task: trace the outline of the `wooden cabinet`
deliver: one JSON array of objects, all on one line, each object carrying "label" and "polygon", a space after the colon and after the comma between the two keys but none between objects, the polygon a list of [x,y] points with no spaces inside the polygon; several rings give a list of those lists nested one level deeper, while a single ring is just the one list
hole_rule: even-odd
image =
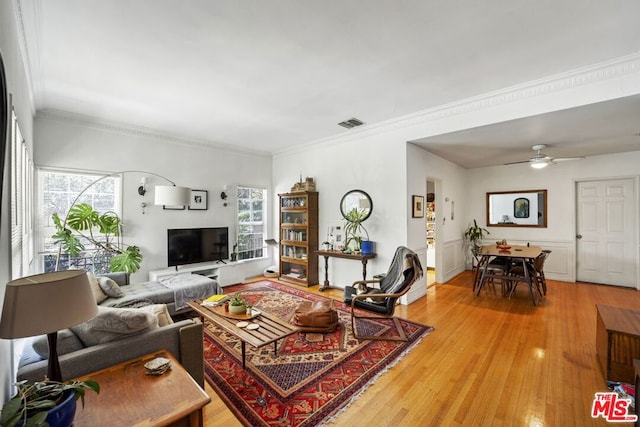
[{"label": "wooden cabinet", "polygon": [[623,382],[632,384],[634,379],[633,359],[640,359],[640,311],[633,310],[597,304],[596,350],[600,365],[606,380]]},{"label": "wooden cabinet", "polygon": [[242,262],[235,262],[219,263],[201,263],[194,265],[181,266],[178,270],[171,268],[149,271],[149,281],[160,281],[161,279],[173,276],[177,274],[184,274],[188,273],[197,274],[208,277],[217,281],[221,287],[227,286],[244,282],[245,278],[244,270],[242,267]]},{"label": "wooden cabinet", "polygon": [[294,193],[279,194],[280,251],[279,279],[307,287],[318,284],[318,258],[315,252],[318,248],[318,192],[298,192]]},{"label": "wooden cabinet", "polygon": [[[90,378],[100,384],[101,394],[85,393],[86,408],[77,410],[72,424],[77,427],[91,426],[91,427],[127,425],[146,426],[168,425],[175,426],[203,426],[203,407],[211,401],[211,397],[202,389],[170,352],[165,350],[141,357],[83,376],[78,380],[86,380]],[[171,369],[164,374],[159,376],[147,375],[144,364],[157,357],[168,358],[171,362]]]}]

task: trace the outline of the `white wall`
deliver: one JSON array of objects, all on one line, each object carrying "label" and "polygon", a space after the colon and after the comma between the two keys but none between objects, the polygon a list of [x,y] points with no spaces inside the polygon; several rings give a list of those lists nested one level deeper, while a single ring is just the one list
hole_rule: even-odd
[{"label": "white wall", "polygon": [[553,251],[545,266],[545,273],[549,278],[568,281],[575,281],[576,182],[585,180],[602,179],[640,176],[640,151],[589,157],[583,160],[559,163],[541,170],[534,169],[525,164],[492,167],[469,170],[467,198],[469,202],[467,220],[477,219],[479,224],[486,226],[486,192],[548,189],[547,200],[548,226],[544,228],[487,227],[490,232],[488,242],[505,239],[514,243],[530,243],[540,245]]},{"label": "white wall", "polygon": [[[406,217],[409,208],[406,202],[406,145],[404,141],[394,140],[383,133],[366,138],[355,137],[342,142],[309,146],[291,153],[275,155],[273,161],[274,202],[274,230],[277,230],[277,194],[289,192],[294,183],[307,176],[314,176],[319,194],[319,242],[325,241],[328,225],[345,225],[339,209],[340,198],[349,190],[358,189],[365,191],[371,196],[373,203],[372,215],[364,224],[375,246],[378,257],[368,262],[368,278],[375,274],[387,271],[392,257],[397,246],[406,244]],[[341,287],[362,278],[362,268],[359,262],[341,259],[329,259],[329,281]],[[324,263],[322,258],[319,268],[320,283],[324,282]],[[280,239],[276,231],[274,238]]]},{"label": "white wall", "polygon": [[[236,213],[234,193],[236,185],[252,185],[265,187],[270,190],[271,182],[271,157],[239,153],[170,141],[139,132],[87,123],[76,119],[51,114],[39,115],[35,119],[36,140],[34,161],[38,167],[68,168],[92,171],[113,172],[135,170],[148,171],[168,178],[177,184],[200,190],[208,190],[208,210],[193,210],[171,211],[153,205],[153,186],[169,184],[164,180],[148,174],[147,194],[142,198],[137,191],[142,173],[125,173],[123,183],[123,220],[125,224],[125,243],[134,244],[140,247],[144,257],[140,270],[134,274],[132,281],[146,281],[150,270],[167,267],[166,228],[230,226],[230,250],[235,238],[235,223]],[[243,267],[248,278],[259,274],[271,264],[270,260],[248,262]],[[220,195],[224,185],[229,185],[228,207],[224,207]],[[143,201],[147,203],[146,213],[142,214],[140,205]]]},{"label": "white wall", "polygon": [[[18,30],[14,19],[13,2],[7,1],[0,1],[0,50],[4,62],[8,91],[12,95],[13,103],[19,122],[20,127],[28,147],[31,148],[33,137],[33,119],[31,97],[17,34]],[[8,171],[5,171],[0,211],[2,212],[0,227],[0,311],[4,298],[5,286],[11,277],[10,246],[10,223],[9,219],[10,205]],[[0,339],[0,404],[10,397],[15,370],[11,341]]]},{"label": "white wall", "polygon": [[[435,201],[436,211],[436,282],[444,283],[464,270],[465,264],[462,235],[467,223],[466,170],[415,145],[409,143],[407,154],[408,175],[409,186],[408,197],[414,194],[419,195],[426,195],[426,179],[436,180],[436,197]],[[414,248],[420,248],[421,253],[426,247],[425,231],[426,223],[425,218],[412,218],[408,214],[408,246]]]},{"label": "white wall", "polygon": [[[526,164],[498,168],[501,182],[493,181],[491,172],[485,175],[484,170],[468,171],[406,146],[408,142],[432,136],[640,93],[640,73],[633,64],[634,58],[621,59],[508,88],[413,114],[383,123],[350,130],[344,134],[274,156],[273,179],[275,192],[286,192],[301,176],[315,176],[320,194],[320,232],[322,240],[326,226],[341,221],[338,206],[341,195],[351,189],[358,188],[371,193],[374,205],[373,215],[366,225],[377,244],[376,251],[380,256],[372,262],[371,272],[385,271],[394,248],[401,243],[419,251],[425,246],[423,223],[409,218],[411,194],[426,194],[426,178],[442,178],[442,187],[439,213],[445,222],[435,236],[444,246],[439,252],[437,269],[448,279],[464,268],[463,231],[474,218],[484,223],[484,199],[486,191],[497,191],[522,182],[524,189],[553,188],[561,189],[548,197],[549,206],[566,206],[567,197],[572,195],[572,185],[563,185],[534,174]],[[556,210],[549,211],[555,224],[538,234],[513,228],[512,239],[542,239],[563,255],[563,265],[554,265],[550,258],[549,265],[561,280],[572,280],[573,256],[572,242],[565,226],[573,220],[573,210]],[[351,282],[359,267],[345,260],[332,260],[329,280],[342,286]],[[600,166],[585,160],[580,167],[565,163],[553,167],[552,174],[584,176]],[[610,174],[608,167],[593,174],[601,176]],[[492,237],[502,238],[502,230],[494,231]],[[451,220],[452,201],[454,205],[454,220]],[[560,247],[556,247],[550,242],[560,242]]]}]

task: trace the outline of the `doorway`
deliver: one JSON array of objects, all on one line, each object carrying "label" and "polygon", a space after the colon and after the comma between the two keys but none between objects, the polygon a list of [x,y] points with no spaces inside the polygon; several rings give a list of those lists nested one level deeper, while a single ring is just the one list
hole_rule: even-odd
[{"label": "doorway", "polygon": [[425,267],[427,287],[435,284],[436,268],[436,220],[437,216],[436,209],[436,182],[427,178],[427,188],[425,208],[426,230],[426,265]]},{"label": "doorway", "polygon": [[635,261],[637,257],[637,237],[638,217],[636,195],[636,181],[632,178],[616,179],[578,182],[576,189],[576,236],[577,268],[576,277],[578,281],[636,288],[637,265]]}]

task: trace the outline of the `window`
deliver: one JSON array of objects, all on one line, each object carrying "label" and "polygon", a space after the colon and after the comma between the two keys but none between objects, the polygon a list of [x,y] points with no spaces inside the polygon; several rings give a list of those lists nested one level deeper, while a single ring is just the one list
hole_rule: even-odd
[{"label": "window", "polygon": [[267,193],[266,189],[251,187],[237,187],[237,209],[238,213],[237,236],[237,247],[234,251],[238,253],[238,260],[242,260],[266,257],[264,237],[266,232],[266,207]]},{"label": "window", "polygon": [[33,258],[32,200],[33,190],[32,180],[33,174],[33,163],[19,127],[18,121],[14,111],[12,111],[10,132],[11,144],[11,217],[11,278],[15,279],[29,273],[29,267]]},{"label": "window", "polygon": [[[40,249],[43,255],[43,272],[55,271],[59,247],[53,244],[51,237],[56,231],[52,218],[53,213],[57,213],[63,221],[72,204],[88,203],[100,214],[110,211],[120,215],[120,177],[99,175],[66,171],[41,169],[39,173],[40,205],[39,225]],[[59,270],[74,268],[101,273],[109,272],[109,258],[98,256],[98,252],[88,242],[84,241],[86,251],[78,258],[70,259],[65,254],[61,254]],[[76,201],[79,194],[86,189]]]}]

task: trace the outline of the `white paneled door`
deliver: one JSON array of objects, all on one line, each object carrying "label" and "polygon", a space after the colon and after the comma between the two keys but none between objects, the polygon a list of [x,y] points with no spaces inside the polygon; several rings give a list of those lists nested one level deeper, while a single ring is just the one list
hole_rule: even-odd
[{"label": "white paneled door", "polygon": [[577,280],[580,281],[630,287],[636,287],[636,259],[638,215],[636,207],[636,197],[634,179],[617,179],[613,180],[577,182]]}]

